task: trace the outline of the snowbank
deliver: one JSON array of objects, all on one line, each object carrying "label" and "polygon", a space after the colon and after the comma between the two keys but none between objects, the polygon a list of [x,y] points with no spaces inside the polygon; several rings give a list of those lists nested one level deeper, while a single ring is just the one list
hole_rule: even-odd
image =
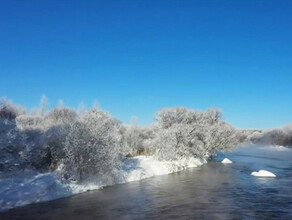
[{"label": "snowbank", "polygon": [[257,172],[255,171],[250,174],[257,177],[276,177],[276,175],[271,172],[264,170],[260,170]]},{"label": "snowbank", "polygon": [[[0,211],[15,207],[37,202],[43,202],[69,196],[75,194],[85,192],[89,190],[94,190],[99,189],[107,185],[105,182],[100,181],[92,182],[85,184],[61,184],[57,179],[57,175],[54,173],[38,174],[35,173],[30,175],[25,175],[22,177],[18,177],[8,178],[0,180]],[[171,162],[165,161],[159,161],[151,156],[138,156],[133,158],[127,159],[121,167],[115,171],[115,178],[111,185],[125,183],[144,179],[155,176],[168,174],[180,171],[192,167],[196,167],[206,162],[194,158],[188,159],[183,159]]]},{"label": "snowbank", "polygon": [[233,162],[227,158],[226,158],[222,160],[221,163],[226,164],[231,164]]},{"label": "snowbank", "polygon": [[140,156],[129,159],[126,162],[120,171],[120,175],[124,178],[124,182],[127,182],[139,180],[155,176],[168,174],[176,172],[192,167],[196,167],[203,164],[203,162],[197,159],[192,158],[190,159],[183,159],[176,161],[171,162],[165,161],[159,161],[150,156]]},{"label": "snowbank", "polygon": [[[195,167],[199,166],[206,162],[195,158],[185,159],[170,162],[168,161],[160,161],[151,156],[137,156],[132,158],[127,159],[121,167],[114,172],[115,173],[114,182],[110,185],[121,184],[134,181],[138,181],[144,179],[155,176],[170,174],[176,172],[184,170],[188,168]],[[81,184],[70,184],[71,189],[74,194],[88,191],[92,190],[96,190],[108,185],[110,184],[101,181],[100,182],[90,183],[79,185]]]},{"label": "snowbank", "polygon": [[51,173],[47,173],[45,174],[32,174],[28,176],[12,177],[0,180],[0,211],[11,208],[37,202],[42,202],[64,197],[71,195],[73,194],[70,188],[60,183],[56,178],[55,174]]}]

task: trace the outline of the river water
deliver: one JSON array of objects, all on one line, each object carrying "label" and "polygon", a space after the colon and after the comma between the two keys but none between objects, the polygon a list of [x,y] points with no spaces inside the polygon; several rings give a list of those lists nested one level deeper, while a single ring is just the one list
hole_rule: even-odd
[{"label": "river water", "polygon": [[[92,219],[191,219],[292,219],[292,149],[277,147],[248,146],[239,148],[231,154],[217,155],[214,160],[200,167],[190,169],[174,174],[159,176],[139,181],[108,187],[101,190],[89,192],[66,198],[44,203],[34,204],[0,213],[0,219],[50,219],[54,220],[79,219],[85,220]],[[277,178],[258,178],[250,175],[251,171],[265,169],[276,174]],[[220,161],[225,157],[231,159],[234,164],[221,164]]]}]

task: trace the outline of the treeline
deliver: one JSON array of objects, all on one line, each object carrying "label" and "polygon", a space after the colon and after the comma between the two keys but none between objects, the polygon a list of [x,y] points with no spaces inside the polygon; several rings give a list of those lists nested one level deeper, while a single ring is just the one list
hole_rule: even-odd
[{"label": "treeline", "polygon": [[292,147],[292,123],[281,128],[272,129],[260,131],[256,131],[249,135],[248,134],[247,140],[248,140],[253,143],[258,144],[278,145],[281,146]]},{"label": "treeline", "polygon": [[61,105],[49,111],[45,110],[46,99],[42,98],[40,110],[27,114],[24,108],[4,99],[0,103],[0,175],[9,175],[28,169],[34,169],[40,172],[52,171],[58,168],[62,167],[61,179],[65,181],[72,180],[80,182],[89,179],[93,176],[103,178],[109,178],[113,175],[115,168],[119,167],[126,158],[138,155],[151,155],[160,160],[172,161],[187,158],[193,158],[205,159],[220,151],[230,151],[239,143],[241,137],[238,131],[230,125],[223,121],[221,111],[215,107],[204,112],[181,107],[177,108],[163,108],[155,114],[154,121],[151,126],[125,125],[106,112],[94,107],[89,110],[78,111]]}]

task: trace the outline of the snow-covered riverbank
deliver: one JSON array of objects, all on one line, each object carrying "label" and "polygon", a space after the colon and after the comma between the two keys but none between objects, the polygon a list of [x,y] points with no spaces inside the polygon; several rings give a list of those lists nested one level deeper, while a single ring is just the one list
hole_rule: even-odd
[{"label": "snow-covered riverbank", "polygon": [[[3,179],[0,179],[0,211],[19,206],[21,206],[37,202],[43,202],[60,198],[65,197],[90,190],[96,190],[108,185],[101,181],[97,182],[79,185],[80,184],[63,184],[57,180],[57,176],[56,173],[48,173],[42,174],[30,172],[21,176],[20,176]],[[122,168],[116,170],[115,175],[115,181],[111,184],[120,184],[144,179],[155,176],[168,174],[181,171],[191,167],[196,167],[201,165],[206,162],[194,158],[190,159],[184,159],[177,161],[170,162],[166,161],[159,161],[150,156],[138,156],[136,157],[127,159],[121,167]]]}]

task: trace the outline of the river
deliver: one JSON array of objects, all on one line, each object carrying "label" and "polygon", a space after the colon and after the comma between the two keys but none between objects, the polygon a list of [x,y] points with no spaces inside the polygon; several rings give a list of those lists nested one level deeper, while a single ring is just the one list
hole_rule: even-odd
[{"label": "river", "polygon": [[[158,176],[140,181],[107,187],[101,190],[88,192],[70,197],[48,202],[35,204],[13,209],[0,213],[0,220],[9,219],[49,219],[53,220],[80,219],[84,220],[91,219],[164,219],[292,219],[292,149],[280,147],[247,146],[238,148],[235,152],[227,154],[218,154],[213,160],[200,167],[168,175]],[[263,169],[276,173],[277,178],[258,178],[250,175],[251,171]],[[226,164],[219,163],[224,157],[228,157],[234,163]]]}]

